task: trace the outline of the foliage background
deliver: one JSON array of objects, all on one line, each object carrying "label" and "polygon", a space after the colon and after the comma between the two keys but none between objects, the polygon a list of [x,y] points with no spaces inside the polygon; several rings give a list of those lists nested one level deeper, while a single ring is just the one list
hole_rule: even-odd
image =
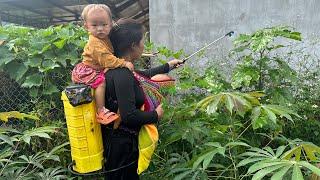
[{"label": "foliage background", "polygon": [[[319,161],[320,129],[319,116],[320,79],[319,59],[303,48],[299,49],[296,45],[302,39],[300,34],[289,27],[282,26],[262,29],[250,34],[239,35],[234,42],[234,48],[230,53],[230,58],[237,62],[230,78],[223,74],[219,66],[208,67],[203,73],[199,73],[187,65],[176,71],[177,84],[175,88],[163,90],[167,97],[165,104],[165,116],[159,124],[160,142],[148,172],[143,174],[143,179],[156,179],[160,178],[173,179],[244,179],[270,177],[281,179],[282,175],[287,178],[311,177],[313,173],[320,175],[320,171],[315,166]],[[1,123],[0,146],[4,147],[0,153],[1,177],[32,178],[32,168],[39,165],[35,174],[36,178],[51,174],[56,178],[67,178],[59,175],[71,175],[64,170],[70,161],[70,152],[63,147],[68,140],[60,95],[61,90],[70,82],[70,72],[73,65],[81,59],[81,51],[87,39],[86,32],[81,28],[70,24],[66,26],[50,27],[46,29],[37,29],[15,26],[0,27],[0,59],[1,87],[0,112],[16,110],[30,114],[30,117],[14,113],[0,116],[6,123]],[[185,54],[182,49],[176,52],[146,41],[146,51],[159,51],[156,61],[163,63],[172,58],[182,58]],[[60,149],[54,162],[47,161],[45,154],[54,149]],[[30,137],[31,141],[21,138],[34,129],[35,135]],[[7,149],[12,149],[10,156],[3,156]],[[31,119],[36,116],[38,120],[17,120],[22,118]],[[40,158],[32,158],[36,153],[40,153]],[[39,133],[38,128],[46,128],[45,131]],[[299,64],[295,64],[297,58],[301,59]],[[19,165],[21,158],[26,161]],[[9,129],[15,129],[14,133]]]}]

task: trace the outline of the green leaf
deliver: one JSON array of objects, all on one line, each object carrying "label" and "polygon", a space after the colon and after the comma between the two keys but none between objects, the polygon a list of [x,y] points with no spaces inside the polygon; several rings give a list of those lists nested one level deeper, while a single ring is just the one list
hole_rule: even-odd
[{"label": "green leaf", "polygon": [[289,160],[294,154],[296,161],[299,161],[302,153],[303,150],[304,152],[310,160],[315,160],[317,159],[315,155],[316,153],[320,153],[320,147],[317,146],[311,143],[307,142],[301,142],[301,143],[297,145],[290,150],[284,153],[281,157],[283,159],[287,159]]},{"label": "green leaf", "polygon": [[217,153],[222,154],[224,153],[225,149],[224,147],[219,147],[217,148],[211,148],[205,151],[196,157],[194,158],[193,169],[196,169],[202,161],[204,166],[203,168],[206,169],[209,164],[212,160],[215,154],[216,155]]},{"label": "green leaf", "polygon": [[258,117],[255,121],[252,121],[252,125],[253,129],[256,129],[261,128],[266,125],[268,124],[268,120],[267,117],[263,116]]},{"label": "green leaf", "polygon": [[246,143],[242,142],[229,142],[231,143],[227,143],[225,146],[225,147],[230,146],[232,147],[237,146],[242,146],[249,147],[251,146]]},{"label": "green leaf", "polygon": [[7,162],[9,161],[5,158],[11,157],[9,156],[12,156],[13,152],[11,147],[6,147],[8,148],[2,148],[0,151],[0,165],[2,161],[3,162],[7,161]]},{"label": "green leaf", "polygon": [[57,48],[62,49],[66,43],[67,42],[66,39],[61,39],[61,40],[54,42],[54,44]]},{"label": "green leaf", "polygon": [[7,71],[11,78],[15,80],[15,81],[19,81],[24,75],[28,70],[28,68],[22,63],[14,62],[14,61],[10,63],[6,66]]},{"label": "green leaf", "polygon": [[35,86],[39,87],[37,86],[41,86],[42,82],[42,78],[41,74],[35,74],[28,76],[25,81],[25,82],[20,86],[30,88]]},{"label": "green leaf", "polygon": [[55,155],[45,154],[46,159],[51,160],[58,162],[60,162],[60,157],[57,155]]},{"label": "green leaf", "polygon": [[300,161],[296,164],[301,165],[307,168],[313,172],[314,173],[318,175],[319,177],[320,175],[320,169],[317,167],[313,165],[308,162],[304,161]]},{"label": "green leaf", "polygon": [[251,35],[245,34],[241,34],[234,40],[234,44],[237,45],[244,44],[250,41],[251,39]]},{"label": "green leaf", "polygon": [[287,162],[275,161],[269,160],[267,161],[263,161],[256,163],[253,165],[248,169],[248,173],[253,173],[259,170],[263,169],[267,167],[278,165],[283,165],[287,164]]},{"label": "green leaf", "polygon": [[30,144],[31,138],[31,136],[22,136],[21,139],[28,144]]},{"label": "green leaf", "polygon": [[[223,96],[215,96],[215,97],[212,102],[208,101],[208,104],[206,112],[209,114],[212,114],[216,112],[218,107],[218,105],[222,97]],[[205,106],[205,104],[201,105],[204,106]]]},{"label": "green leaf", "polygon": [[234,103],[232,97],[228,96],[226,96],[227,100],[226,101],[226,106],[230,114],[232,114],[234,106]]},{"label": "green leaf", "polygon": [[164,144],[166,146],[167,146],[181,139],[182,139],[182,134],[172,134],[167,138],[165,139]]},{"label": "green leaf", "polygon": [[56,127],[46,126],[48,127],[43,127],[31,129],[32,130],[27,130],[23,132],[23,136],[21,137],[23,141],[24,141],[28,144],[30,144],[31,137],[40,137],[50,139],[52,138],[47,134],[50,133],[55,132]]},{"label": "green leaf", "polygon": [[267,155],[268,157],[273,158],[274,157],[274,153],[272,153],[274,152],[270,153],[270,150],[268,152],[267,148],[270,149],[272,148],[268,147],[264,147],[266,148],[260,149],[261,148],[252,147],[250,150],[254,152],[257,152],[262,155],[263,153],[263,155]]},{"label": "green leaf", "polygon": [[298,165],[296,164],[294,164],[293,169],[292,176],[292,180],[304,180],[302,173]]},{"label": "green leaf", "polygon": [[[37,52],[36,54],[42,54],[47,51],[51,48],[51,44],[48,44],[46,45],[41,49],[42,50]],[[34,55],[36,55],[34,54]]]},{"label": "green leaf", "polygon": [[55,93],[60,92],[58,88],[56,88],[58,87],[54,85],[50,82],[49,81],[47,85],[46,83],[45,89],[43,90],[43,94],[48,95]]},{"label": "green leaf", "polygon": [[187,171],[186,171],[176,176],[175,176],[173,180],[181,180],[187,176],[188,175],[192,173],[193,171],[194,170],[189,170]]},{"label": "green leaf", "polygon": [[34,98],[37,97],[38,97],[39,91],[39,89],[34,86],[35,87],[30,88],[29,93],[30,96]]},{"label": "green leaf", "polygon": [[66,142],[58,146],[56,146],[47,154],[51,155],[58,154],[60,152],[65,151],[64,147],[70,144],[69,142]]},{"label": "green leaf", "polygon": [[261,107],[259,106],[255,107],[252,109],[251,119],[253,123],[254,122],[257,120],[261,113]]},{"label": "green leaf", "polygon": [[41,72],[45,72],[51,70],[52,70],[57,67],[60,67],[60,65],[56,63],[51,60],[44,60],[42,63],[41,67],[39,67],[39,71]]},{"label": "green leaf", "polygon": [[203,163],[203,169],[207,169],[207,168],[212,160],[216,153],[209,153],[211,154],[206,154],[208,155],[204,158]]},{"label": "green leaf", "polygon": [[2,134],[0,134],[0,140],[1,140],[10,145],[11,146],[15,145],[13,143],[13,142],[9,136]]},{"label": "green leaf", "polygon": [[266,159],[263,157],[256,157],[254,158],[249,158],[241,160],[237,165],[237,167],[245,166],[245,165],[255,162],[260,161]]},{"label": "green leaf", "polygon": [[[23,113],[21,113],[17,111],[11,111],[7,112],[0,112],[0,120],[5,121],[3,122],[7,122],[9,118],[23,119],[26,118],[35,120],[39,120],[40,119],[36,116]],[[10,131],[13,132],[17,133],[19,132],[13,129]],[[5,130],[9,130],[7,127]],[[0,131],[1,133],[1,128]]]},{"label": "green leaf", "polygon": [[14,56],[9,50],[6,46],[0,46],[0,67],[5,64],[7,64],[12,61],[14,60]]},{"label": "green leaf", "polygon": [[286,166],[284,167],[279,171],[273,174],[273,177],[272,175],[271,180],[282,180],[283,177],[291,167],[293,165],[288,165],[290,166]]},{"label": "green leaf", "polygon": [[252,176],[252,180],[259,180],[266,176],[266,175],[275,171],[287,165],[281,164],[279,165],[277,165],[265,168],[255,173],[253,177]]},{"label": "green leaf", "polygon": [[27,61],[26,60],[25,65],[32,67],[40,67],[42,62],[42,59],[39,57],[29,57]]},{"label": "green leaf", "polygon": [[277,118],[275,114],[270,110],[267,108],[263,106],[262,106],[268,117],[272,122],[276,124],[277,122]]},{"label": "green leaf", "polygon": [[[17,134],[21,134],[20,131],[17,130],[9,127],[0,127],[0,133],[4,133],[9,132]],[[9,112],[0,112],[0,117],[3,118],[1,116],[3,115],[1,114],[7,113]],[[4,120],[2,119],[0,119],[0,120]]]},{"label": "green leaf", "polygon": [[277,148],[276,155],[277,158],[281,156],[286,147],[287,146],[281,146]]}]

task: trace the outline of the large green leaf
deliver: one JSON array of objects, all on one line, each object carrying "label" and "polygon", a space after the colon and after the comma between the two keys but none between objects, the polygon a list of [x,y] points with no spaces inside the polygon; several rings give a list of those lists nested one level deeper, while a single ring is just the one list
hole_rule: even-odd
[{"label": "large green leaf", "polygon": [[54,44],[57,48],[62,49],[66,43],[67,41],[67,39],[61,39],[61,40],[54,42]]},{"label": "large green leaf", "polygon": [[9,74],[11,78],[17,81],[19,81],[24,75],[28,70],[28,67],[23,64],[24,63],[20,63],[13,61],[15,62],[10,62],[10,63],[6,65],[6,70],[8,74]]},{"label": "large green leaf", "polygon": [[[291,179],[303,179],[302,170],[309,170],[315,174],[320,176],[320,169],[306,161],[302,161],[299,159],[295,159],[297,160],[291,159],[289,160],[282,158],[288,156],[288,154],[292,154],[292,149],[287,152],[283,153],[286,146],[281,146],[277,148],[276,154],[270,147],[268,147],[261,149],[257,148],[253,148],[249,149],[249,151],[242,154],[244,158],[237,166],[240,167],[248,164],[253,163],[248,170],[248,174],[253,174],[252,179],[261,179],[268,175],[272,175],[271,180],[281,180],[290,176],[291,173]],[[301,143],[306,145],[306,142]]]},{"label": "large green leaf", "polygon": [[3,45],[1,45],[0,48],[0,67],[5,64],[7,64],[12,61],[14,60],[14,54],[9,51],[11,50],[7,49],[9,48]]},{"label": "large green leaf", "polygon": [[[254,129],[261,128],[269,123],[268,122],[268,121],[273,122],[271,123],[277,124],[279,119],[284,117],[289,120],[293,122],[292,116],[290,115],[293,115],[297,117],[301,117],[294,112],[284,107],[276,105],[264,105],[262,104],[253,108],[251,116],[252,124]],[[280,118],[276,117],[279,116]]]},{"label": "large green leaf", "polygon": [[299,165],[303,166],[307,168],[317,175],[318,176],[320,177],[320,171],[319,167],[317,167],[313,165],[306,161],[301,161],[296,164]]},{"label": "large green leaf", "polygon": [[296,161],[300,161],[301,155],[302,153],[306,155],[306,157],[313,161],[317,159],[316,154],[319,153],[320,153],[320,147],[317,146],[311,143],[307,142],[301,142],[296,145],[290,150],[285,153],[281,156],[282,159],[286,159],[288,160],[292,158],[294,156]]},{"label": "large green leaf", "polygon": [[223,147],[219,144],[218,143],[218,147],[210,148],[206,150],[199,155],[198,155],[191,160],[193,163],[193,169],[195,169],[199,166],[202,161],[203,163],[203,169],[206,169],[211,161],[212,161],[213,157],[218,153],[222,155],[224,155],[225,149],[225,147]]},{"label": "large green leaf", "polygon": [[42,61],[41,57],[37,56],[32,56],[34,57],[29,57],[27,61],[26,60],[25,65],[32,67],[40,67],[42,62]]},{"label": "large green leaf", "polygon": [[272,160],[273,159],[268,160],[270,159],[262,161],[261,161],[254,164],[248,169],[248,173],[253,173],[262,169],[269,168],[267,167],[277,166],[281,165],[281,167],[285,166],[287,163],[287,162]]},{"label": "large green leaf", "polygon": [[227,92],[223,92],[221,93],[209,96],[197,103],[197,108],[204,110],[209,114],[213,114],[217,111],[219,107],[225,107],[231,115],[232,114],[234,113],[243,116],[247,111],[252,109],[252,105],[251,102],[256,103],[252,100],[254,99],[258,99],[248,94],[235,92],[225,93]]},{"label": "large green leaf", "polygon": [[41,86],[42,82],[42,78],[41,74],[32,74],[34,75],[27,76],[25,81],[24,82],[21,86],[24,87],[30,88],[36,86],[36,87]]},{"label": "large green leaf", "polygon": [[55,93],[59,92],[59,90],[56,85],[55,85],[50,82],[48,82],[45,87],[43,91],[43,94],[49,95]]},{"label": "large green leaf", "polygon": [[13,142],[10,137],[4,134],[0,134],[0,140],[1,140],[7,144],[10,144],[8,145],[13,146]]},{"label": "large green leaf", "polygon": [[21,138],[23,141],[29,144],[30,144],[30,142],[31,138],[36,136],[38,137],[50,139],[51,138],[48,133],[52,133],[56,131],[57,128],[56,127],[48,126],[46,127],[42,127],[36,128],[29,130],[27,130],[23,132],[23,136]]},{"label": "large green leaf", "polygon": [[60,67],[59,64],[58,64],[51,60],[44,60],[41,65],[41,67],[39,67],[39,71],[42,72],[46,72],[50,70],[52,70],[57,67]]},{"label": "large green leaf", "polygon": [[34,115],[24,114],[26,113],[21,113],[17,111],[12,111],[8,112],[0,112],[0,120],[5,121],[3,122],[7,122],[9,118],[24,119],[26,118],[35,120],[39,120],[40,119],[36,116]]},{"label": "large green leaf", "polygon": [[302,173],[298,165],[296,163],[293,167],[292,178],[292,180],[304,180]]},{"label": "large green leaf", "polygon": [[271,180],[282,180],[282,179],[288,171],[292,166],[284,166],[286,167],[282,167],[281,170],[277,171],[279,172],[274,173],[272,177],[271,176]]},{"label": "large green leaf", "polygon": [[194,170],[190,169],[192,170],[188,170],[184,172],[179,174],[176,176],[175,176],[173,180],[181,180],[188,176],[189,174],[193,173]]},{"label": "large green leaf", "polygon": [[252,178],[252,180],[259,180],[261,179],[270,173],[271,173],[279,169],[284,167],[285,166],[287,165],[285,164],[278,164],[280,165],[276,165],[265,168],[260,170],[256,173],[254,175]]}]

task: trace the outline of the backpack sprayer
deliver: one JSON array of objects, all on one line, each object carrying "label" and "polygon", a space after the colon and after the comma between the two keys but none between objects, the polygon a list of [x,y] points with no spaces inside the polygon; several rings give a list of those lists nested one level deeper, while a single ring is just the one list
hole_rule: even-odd
[{"label": "backpack sprayer", "polygon": [[[93,97],[93,93],[90,88],[83,85],[76,85],[72,86],[68,86],[62,93],[61,99],[63,101],[66,120],[71,150],[72,163],[68,167],[70,172],[76,175],[87,176],[103,174],[116,171],[129,166],[135,162],[132,162],[127,165],[107,171],[102,171],[104,163],[103,150],[104,152],[100,124],[96,120],[95,103]],[[216,43],[225,37],[230,37],[234,34],[233,30],[204,46],[190,55],[184,58],[182,62],[174,67],[175,68],[182,64],[195,55]],[[153,56],[157,54],[157,53],[150,55]]]}]

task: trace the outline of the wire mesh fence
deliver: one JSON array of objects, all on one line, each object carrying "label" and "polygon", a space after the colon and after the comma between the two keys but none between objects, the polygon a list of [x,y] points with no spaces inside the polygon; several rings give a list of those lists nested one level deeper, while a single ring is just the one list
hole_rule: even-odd
[{"label": "wire mesh fence", "polygon": [[[57,88],[59,92],[48,94],[40,93],[46,85],[43,85],[37,88],[39,93],[34,92],[34,89],[26,88],[22,87],[19,83],[9,77],[11,76],[4,72],[0,72],[0,112],[18,111],[25,112],[37,111],[40,109],[45,110],[45,112],[37,112],[40,113],[52,113],[63,112],[63,107],[62,103],[60,99],[61,93],[71,82],[71,73],[72,67],[68,67],[66,71],[58,72],[54,73],[50,73],[50,80]],[[150,58],[145,58],[136,64],[136,69],[146,69],[150,68]],[[48,80],[43,76],[43,82]],[[41,106],[41,108],[37,107]]]},{"label": "wire mesh fence", "polygon": [[31,101],[29,94],[28,89],[24,88],[21,88],[18,83],[11,79],[8,75],[3,72],[0,72],[0,112],[17,110],[23,104],[25,104]]},{"label": "wire mesh fence", "polygon": [[40,115],[45,118],[49,120],[57,119],[59,118],[63,118],[63,107],[62,103],[60,99],[61,93],[66,86],[70,83],[70,73],[62,74],[55,74],[51,75],[53,79],[55,79],[58,92],[46,95],[41,93],[37,94],[33,94],[32,89],[22,87],[15,81],[10,78],[9,75],[3,72],[0,72],[0,112],[18,111],[27,113],[32,112],[35,114]]}]

